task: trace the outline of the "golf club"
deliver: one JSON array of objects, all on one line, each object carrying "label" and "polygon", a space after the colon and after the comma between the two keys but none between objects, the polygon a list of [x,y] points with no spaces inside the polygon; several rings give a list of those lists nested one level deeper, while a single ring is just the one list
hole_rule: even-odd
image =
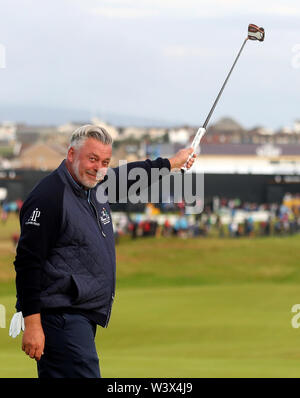
[{"label": "golf club", "polygon": [[181,169],[182,174],[187,171],[187,165],[189,161],[194,155],[196,149],[200,144],[200,142],[206,131],[206,128],[214,110],[223,91],[229,78],[246,43],[248,39],[253,40],[264,41],[265,34],[264,29],[253,24],[249,24],[248,29],[248,34],[242,45],[234,62],[229,72],[211,109],[202,127],[199,128],[194,138],[191,146],[193,149],[193,153],[189,157],[185,164]]}]

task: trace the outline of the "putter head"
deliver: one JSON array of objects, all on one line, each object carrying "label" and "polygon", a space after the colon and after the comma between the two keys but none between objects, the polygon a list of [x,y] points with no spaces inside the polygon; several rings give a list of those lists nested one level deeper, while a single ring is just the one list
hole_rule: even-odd
[{"label": "putter head", "polygon": [[259,27],[253,24],[249,24],[248,29],[248,38],[251,40],[255,40],[264,41],[265,36],[265,32],[264,29],[265,28]]}]

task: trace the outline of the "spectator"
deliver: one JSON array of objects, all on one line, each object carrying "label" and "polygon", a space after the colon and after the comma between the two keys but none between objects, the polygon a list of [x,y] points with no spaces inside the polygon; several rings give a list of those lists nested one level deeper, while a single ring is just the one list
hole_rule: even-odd
[{"label": "spectator", "polygon": [[12,241],[15,248],[16,248],[19,240],[19,234],[17,233],[13,233],[12,236]]}]

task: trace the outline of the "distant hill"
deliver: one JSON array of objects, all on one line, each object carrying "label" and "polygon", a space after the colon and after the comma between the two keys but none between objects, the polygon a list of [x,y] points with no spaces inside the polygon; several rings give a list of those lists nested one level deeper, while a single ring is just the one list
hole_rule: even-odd
[{"label": "distant hill", "polygon": [[7,121],[11,121],[28,124],[37,125],[43,124],[48,125],[58,125],[66,123],[70,121],[74,122],[83,120],[87,121],[96,116],[113,125],[120,127],[132,126],[143,127],[170,127],[181,124],[180,122],[169,121],[129,115],[123,115],[107,112],[99,112],[93,113],[87,110],[82,109],[50,108],[34,106],[18,105],[12,105],[0,104],[0,122]]}]

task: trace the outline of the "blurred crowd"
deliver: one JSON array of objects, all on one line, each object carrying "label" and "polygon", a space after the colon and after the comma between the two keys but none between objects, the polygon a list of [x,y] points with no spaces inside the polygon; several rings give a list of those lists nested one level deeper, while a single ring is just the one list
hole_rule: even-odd
[{"label": "blurred crowd", "polygon": [[20,199],[18,199],[14,201],[2,201],[1,206],[1,220],[2,224],[5,224],[8,218],[9,214],[14,213],[19,214],[21,208],[23,204],[23,201]]},{"label": "blurred crowd", "polygon": [[[133,239],[141,237],[162,236],[166,237],[173,236],[184,238],[207,236],[236,238],[240,237],[271,236],[285,236],[300,233],[300,194],[294,195],[287,194],[283,199],[282,203],[260,204],[249,202],[243,202],[238,198],[215,198],[196,214],[188,214],[187,209],[183,203],[158,205],[148,204],[144,212],[140,213],[112,212],[115,235],[117,243],[120,236],[128,235]],[[1,203],[1,223],[5,225],[10,214],[19,214],[23,203],[21,199],[14,201]],[[12,236],[12,240],[15,246],[19,238],[19,232],[15,232]]]},{"label": "blurred crowd", "polygon": [[[1,224],[4,225],[6,224],[8,219],[9,215],[14,214],[19,215],[19,213],[24,202],[20,199],[18,199],[14,201],[2,201],[1,203],[0,212]],[[16,247],[19,239],[19,232],[14,232],[11,236],[11,237],[14,247]]]},{"label": "blurred crowd", "polygon": [[239,198],[231,199],[221,199],[217,198],[210,204],[205,206],[202,212],[198,214],[186,214],[184,206],[177,210],[177,214],[168,212],[167,213],[157,212],[152,215],[149,211],[144,214],[133,214],[129,215],[124,213],[114,218],[115,233],[117,238],[121,235],[128,234],[134,239],[139,237],[160,236],[176,236],[184,238],[202,236],[229,237],[236,238],[244,236],[248,237],[261,236],[284,236],[294,234],[300,232],[300,196],[296,195],[288,202],[285,197],[282,204],[260,204],[248,202],[242,202]]}]

